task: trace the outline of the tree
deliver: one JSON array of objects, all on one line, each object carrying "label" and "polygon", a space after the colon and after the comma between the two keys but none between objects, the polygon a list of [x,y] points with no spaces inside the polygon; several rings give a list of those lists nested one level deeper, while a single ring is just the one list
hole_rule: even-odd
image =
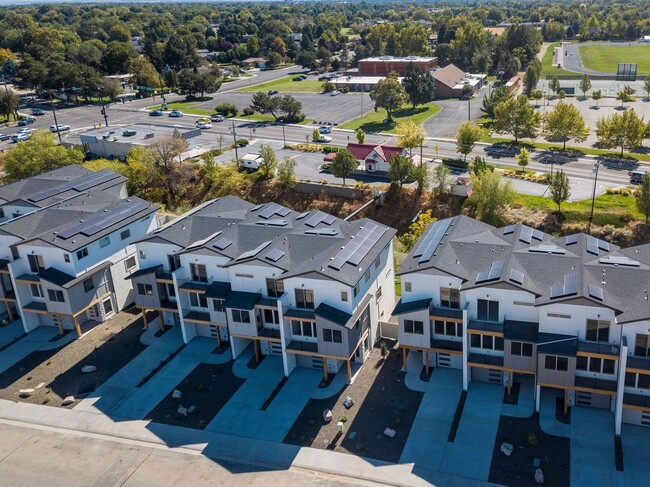
[{"label": "tree", "polygon": [[398,124],[396,129],[398,146],[408,149],[410,155],[412,153],[412,149],[423,145],[426,135],[426,134],[422,126],[410,120],[406,120]]},{"label": "tree", "polygon": [[9,117],[17,112],[20,102],[20,98],[13,90],[9,89],[2,89],[0,92],[0,115],[4,115],[8,121]]},{"label": "tree", "polygon": [[577,142],[583,142],[587,137],[589,133],[589,129],[585,124],[585,122],[579,110],[572,104],[561,101],[552,109],[544,114],[543,121],[543,126],[542,133],[545,139],[549,141],[563,141],[563,150],[566,150],[566,142],[571,139]]},{"label": "tree", "polygon": [[359,127],[356,131],[355,134],[355,136],[359,144],[363,144],[365,141],[365,135],[366,135],[362,128]]},{"label": "tree", "polygon": [[320,132],[318,128],[314,128],[312,134],[312,141],[315,142],[319,142],[321,137],[321,136]]},{"label": "tree", "polygon": [[458,129],[456,135],[456,152],[464,155],[464,159],[466,163],[468,153],[472,152],[476,142],[480,139],[481,133],[481,128],[476,124],[467,120],[461,124]]},{"label": "tree", "polygon": [[423,73],[415,62],[409,62],[406,68],[406,72],[403,81],[403,87],[409,98],[410,102],[414,108],[418,105],[422,105],[427,103],[434,99],[436,86],[433,78],[430,72]]},{"label": "tree", "polygon": [[137,86],[156,87],[160,87],[160,77],[154,66],[144,57],[140,56],[132,60],[129,67],[129,71],[132,75],[131,82]]},{"label": "tree", "polygon": [[315,52],[311,51],[301,51],[294,60],[295,64],[296,64],[310,70],[315,69],[318,65],[318,61]]},{"label": "tree", "polygon": [[600,90],[594,90],[592,93],[592,98],[596,103],[596,108],[598,108],[598,102],[602,97],[602,91]]},{"label": "tree", "polygon": [[441,163],[436,165],[433,169],[433,173],[432,177],[433,181],[433,189],[434,193],[438,196],[449,192],[453,183],[453,180],[451,176],[451,172],[447,166]]},{"label": "tree", "polygon": [[487,172],[489,169],[486,159],[477,155],[469,165],[469,170],[470,174],[475,176],[479,176],[485,172]]},{"label": "tree", "polygon": [[554,94],[557,94],[560,90],[560,82],[558,77],[557,76],[553,76],[550,81],[549,83],[549,87]]},{"label": "tree", "polygon": [[170,208],[175,208],[178,203],[177,195],[179,190],[179,182],[181,179],[179,176],[181,162],[181,154],[187,150],[189,146],[188,141],[175,131],[172,136],[162,138],[155,142],[150,147],[155,155],[155,162],[156,166],[163,176],[165,180],[165,185],[167,192],[165,199],[166,205]]},{"label": "tree", "polygon": [[406,181],[414,179],[414,173],[415,167],[411,158],[403,155],[396,155],[391,158],[388,173],[389,179],[401,189]]},{"label": "tree", "polygon": [[623,108],[625,102],[631,102],[635,100],[633,96],[635,93],[637,91],[627,84],[623,89],[617,93],[616,99],[620,101]]},{"label": "tree", "polygon": [[284,121],[290,123],[299,122],[304,119],[304,115],[301,111],[302,107],[302,103],[295,98],[291,95],[285,95],[280,98],[279,109],[284,114],[283,117]]},{"label": "tree", "polygon": [[499,86],[493,89],[490,96],[484,96],[482,104],[481,111],[485,113],[489,118],[494,118],[495,113],[495,109],[499,104],[512,98],[512,94],[509,89],[505,86]]},{"label": "tree", "polygon": [[617,148],[621,149],[620,155],[622,156],[625,149],[632,149],[640,146],[646,133],[646,125],[641,117],[640,119],[633,108],[618,114],[612,114],[611,116],[597,120],[596,125],[597,126],[596,133],[600,147],[606,149]]},{"label": "tree", "polygon": [[260,171],[266,179],[267,178],[272,177],[275,168],[277,164],[277,160],[275,152],[270,145],[261,145],[259,150],[259,154],[261,159],[259,166]]},{"label": "tree", "polygon": [[389,123],[393,121],[393,112],[401,109],[404,104],[408,102],[408,96],[399,82],[396,77],[389,75],[386,79],[380,80],[374,88],[370,92],[370,98],[375,102],[375,110],[382,109],[386,110]]},{"label": "tree", "polygon": [[416,221],[412,222],[409,226],[409,231],[405,233],[398,239],[400,246],[402,246],[402,250],[406,253],[410,251],[429,225],[438,220],[431,215],[431,209],[427,209],[419,214]]},{"label": "tree", "polygon": [[540,123],[541,117],[528,102],[528,98],[524,95],[520,95],[519,97],[510,99],[498,105],[495,110],[495,115],[493,129],[498,133],[507,133],[512,134],[516,142],[522,137],[535,138]]},{"label": "tree", "polygon": [[579,87],[583,94],[583,98],[586,98],[586,93],[591,87],[591,81],[588,75],[585,73],[582,78],[579,84]]},{"label": "tree", "polygon": [[570,189],[569,178],[563,170],[558,170],[554,175],[551,181],[550,192],[552,200],[557,204],[559,213],[561,210],[561,204],[565,201],[567,201],[570,196]]},{"label": "tree", "polygon": [[124,42],[114,42],[109,43],[106,48],[102,57],[102,65],[105,73],[112,74],[126,73],[134,56],[135,55],[130,43]]},{"label": "tree", "polygon": [[249,56],[258,56],[260,52],[261,48],[259,40],[257,36],[256,35],[252,35],[246,42],[246,49]]},{"label": "tree", "polygon": [[422,25],[411,23],[400,29],[396,36],[397,50],[397,54],[401,56],[408,56],[431,55],[431,49],[429,45],[429,34],[425,28]]},{"label": "tree", "polygon": [[422,163],[418,165],[414,165],[413,172],[413,178],[417,183],[417,193],[418,195],[428,189],[430,182],[430,173],[429,169],[427,165]]},{"label": "tree", "polygon": [[525,148],[521,147],[519,154],[517,156],[517,164],[521,167],[521,171],[523,172],[530,162],[530,155],[529,151]]},{"label": "tree", "polygon": [[[534,89],[530,94],[530,99],[537,101],[543,98],[543,92],[539,89]],[[536,103],[536,106],[539,107],[539,103]]]},{"label": "tree", "polygon": [[635,193],[635,201],[637,209],[641,213],[645,216],[645,224],[647,225],[649,220],[650,214],[650,174],[646,173],[643,176],[641,184],[639,188]]},{"label": "tree", "polygon": [[262,92],[257,92],[252,96],[251,106],[254,110],[262,114],[270,114],[275,117],[276,121],[278,118],[278,114],[280,113],[281,97],[275,96],[271,96],[266,93]]},{"label": "tree", "polygon": [[279,53],[275,52],[271,52],[268,57],[267,64],[266,62],[267,67],[271,68],[272,69],[282,64],[282,57]]},{"label": "tree", "polygon": [[4,152],[0,157],[0,162],[5,173],[4,178],[5,182],[15,181],[29,177],[64,166],[74,164],[80,164],[84,158],[84,154],[79,148],[66,148],[56,144],[53,134],[46,131],[36,130],[31,133],[31,138],[18,144]]},{"label": "tree", "polygon": [[537,68],[537,66],[531,63],[527,68],[524,77],[524,84],[526,88],[526,92],[530,95],[536,86],[539,80],[540,73]]},{"label": "tree", "polygon": [[295,184],[296,179],[295,172],[296,162],[294,158],[286,157],[281,161],[277,164],[276,179],[276,183],[282,187],[287,188],[292,188]]},{"label": "tree", "polygon": [[348,176],[358,169],[358,162],[354,155],[347,150],[340,150],[329,165],[330,171],[335,177],[339,177],[343,179],[343,186],[345,186],[345,181]]},{"label": "tree", "polygon": [[649,76],[644,79],[644,81],[643,88],[646,93],[646,99],[650,98],[650,76]]},{"label": "tree", "polygon": [[502,218],[506,205],[510,203],[514,195],[510,181],[504,180],[496,173],[490,171],[486,171],[479,175],[472,175],[472,180],[474,191],[469,201],[474,205],[475,210],[478,217],[483,222],[498,226],[502,223]]}]

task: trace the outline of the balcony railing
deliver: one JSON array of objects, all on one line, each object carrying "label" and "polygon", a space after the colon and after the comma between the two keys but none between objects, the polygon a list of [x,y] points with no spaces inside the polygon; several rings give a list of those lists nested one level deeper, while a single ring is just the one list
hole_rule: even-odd
[{"label": "balcony railing", "polygon": [[587,388],[601,390],[611,392],[615,392],[617,388],[617,382],[613,380],[598,379],[589,377],[583,377],[576,374],[574,383],[576,387]]},{"label": "balcony railing", "polygon": [[436,349],[447,350],[451,352],[462,352],[462,341],[456,341],[441,339],[431,338],[431,348]]},{"label": "balcony railing", "polygon": [[504,356],[491,355],[475,353],[470,353],[468,357],[468,365],[476,364],[503,367],[504,361]]},{"label": "balcony railing", "polygon": [[481,332],[486,332],[499,334],[503,335],[504,329],[504,323],[480,320],[470,320],[468,323],[468,329],[471,333],[472,331]]},{"label": "balcony railing", "polygon": [[578,355],[604,355],[610,357],[615,360],[619,360],[620,350],[620,346],[617,344],[598,342],[593,342],[579,341],[577,351]]},{"label": "balcony railing", "polygon": [[439,319],[443,320],[447,319],[456,320],[462,321],[463,316],[463,312],[461,309],[445,307],[440,307],[432,306],[429,311],[430,317],[432,319]]},{"label": "balcony railing", "polygon": [[633,406],[639,408],[646,408],[650,411],[650,396],[638,394],[630,393],[624,393],[624,397],[623,401],[624,405]]}]

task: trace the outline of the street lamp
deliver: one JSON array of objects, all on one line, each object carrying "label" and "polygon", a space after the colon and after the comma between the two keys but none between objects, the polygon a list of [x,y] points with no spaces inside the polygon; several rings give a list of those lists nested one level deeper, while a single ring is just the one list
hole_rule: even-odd
[{"label": "street lamp", "polygon": [[49,96],[52,110],[56,129],[57,136],[60,143],[62,142],[61,135],[58,125],[55,109],[52,96],[52,91],[49,91]]},{"label": "street lamp", "polygon": [[283,148],[286,148],[286,141],[284,119],[282,119],[281,122],[283,138]]},{"label": "street lamp", "polygon": [[238,151],[237,144],[236,127],[235,122],[232,122],[232,132],[234,140],[234,145],[236,160],[237,164],[239,165]]},{"label": "street lamp", "polygon": [[600,164],[601,163],[597,162],[593,165],[592,171],[595,174],[593,187],[592,198],[591,210],[589,220],[587,233],[590,235],[591,227],[593,219],[594,210],[595,202],[595,197],[597,182],[598,172]]}]

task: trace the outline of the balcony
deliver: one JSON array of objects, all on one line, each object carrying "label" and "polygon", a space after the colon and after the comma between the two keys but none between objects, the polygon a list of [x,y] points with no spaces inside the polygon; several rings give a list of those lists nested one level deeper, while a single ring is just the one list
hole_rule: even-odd
[{"label": "balcony", "polygon": [[281,339],[280,330],[266,327],[262,327],[261,329],[258,329],[258,336],[263,339],[267,339],[269,341],[280,341]]},{"label": "balcony", "polygon": [[308,342],[295,340],[291,340],[287,345],[286,349],[288,353],[307,354],[318,354],[318,344],[315,342]]},{"label": "balcony", "polygon": [[432,306],[429,311],[430,319],[437,320],[442,320],[462,322],[463,316],[463,312],[461,309],[444,307],[438,307]]},{"label": "balcony", "polygon": [[441,339],[431,338],[431,348],[437,351],[444,353],[458,354],[462,353],[462,341],[454,341],[445,339]]},{"label": "balcony", "polygon": [[470,353],[468,357],[468,365],[471,366],[475,365],[482,366],[486,366],[503,367],[504,361],[504,357],[502,356],[473,353]]},{"label": "balcony", "polygon": [[623,407],[629,407],[633,409],[640,409],[650,411],[650,396],[638,394],[630,393],[625,392],[623,400]]},{"label": "balcony", "polygon": [[194,311],[189,311],[183,315],[184,321],[191,323],[207,324],[211,324],[210,315],[208,312]]},{"label": "balcony", "polygon": [[504,326],[502,323],[496,322],[477,320],[470,320],[468,324],[468,332],[475,332],[479,334],[488,334],[496,336],[503,336],[504,330]]},{"label": "balcony", "polygon": [[608,380],[592,378],[588,377],[583,377],[576,374],[574,383],[577,388],[582,388],[595,390],[596,392],[600,391],[607,392],[616,392],[617,388],[617,382],[614,380]]},{"label": "balcony", "polygon": [[159,283],[173,284],[173,278],[171,273],[162,272],[156,276],[156,281]]},{"label": "balcony", "polygon": [[638,356],[635,355],[627,357],[627,370],[632,369],[643,371],[650,371],[650,357],[644,356]]},{"label": "balcony", "polygon": [[586,356],[591,356],[610,359],[614,360],[618,360],[620,355],[620,346],[617,344],[579,341],[577,348],[577,355]]}]

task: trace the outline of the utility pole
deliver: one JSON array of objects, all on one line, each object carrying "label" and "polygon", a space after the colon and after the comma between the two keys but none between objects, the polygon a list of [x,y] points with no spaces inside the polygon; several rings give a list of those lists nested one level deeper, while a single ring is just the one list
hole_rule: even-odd
[{"label": "utility pole", "polygon": [[56,116],[56,114],[51,91],[49,91],[49,94],[51,105],[52,110],[55,124],[57,136],[60,143],[62,142],[61,135],[58,124]]},{"label": "utility pole", "polygon": [[286,148],[286,140],[285,131],[284,120],[282,120],[281,124],[282,128],[283,138],[283,148]]},{"label": "utility pole", "polygon": [[592,200],[590,216],[589,220],[587,233],[590,235],[591,227],[593,219],[594,210],[595,202],[595,195],[597,183],[598,171],[600,164],[599,162],[596,162],[592,170],[593,170],[595,174],[594,181],[592,196]]},{"label": "utility pole", "polygon": [[234,145],[236,160],[237,164],[239,164],[238,151],[237,144],[236,129],[235,122],[232,122],[232,132],[234,140]]},{"label": "utility pole", "polygon": [[108,127],[108,120],[106,111],[106,107],[104,103],[102,95],[100,91],[100,100],[102,104],[101,114],[103,115],[105,122],[106,127]]}]

